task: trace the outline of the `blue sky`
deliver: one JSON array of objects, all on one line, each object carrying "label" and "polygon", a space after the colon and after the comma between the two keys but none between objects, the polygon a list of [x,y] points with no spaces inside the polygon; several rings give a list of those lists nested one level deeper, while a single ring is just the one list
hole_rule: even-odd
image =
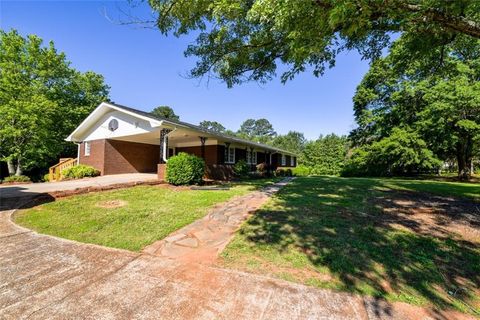
[{"label": "blue sky", "polygon": [[[107,83],[111,86],[111,99],[115,102],[147,111],[158,105],[171,105],[184,122],[198,123],[203,120],[217,120],[230,129],[236,130],[245,119],[265,117],[271,121],[277,132],[283,134],[291,130],[303,132],[308,139],[315,139],[321,134],[331,133],[346,134],[354,127],[352,99],[356,87],[368,69],[368,64],[355,52],[343,54],[337,59],[336,67],[330,70],[320,79],[307,72],[284,84],[277,78],[266,84],[248,83],[229,90],[224,83],[217,81],[208,82],[185,78],[185,74],[194,66],[195,58],[185,58],[183,52],[187,45],[193,41],[193,37],[179,38],[162,36],[159,31],[132,26],[119,25],[118,21],[126,18],[119,9],[125,10],[125,2],[101,1],[2,1],[0,3],[0,26],[4,31],[14,28],[23,34],[36,34],[46,41],[53,40],[57,49],[66,53],[68,59],[74,67],[81,71],[91,70],[104,75]],[[148,6],[134,9],[133,13],[143,17],[149,11]]]}]

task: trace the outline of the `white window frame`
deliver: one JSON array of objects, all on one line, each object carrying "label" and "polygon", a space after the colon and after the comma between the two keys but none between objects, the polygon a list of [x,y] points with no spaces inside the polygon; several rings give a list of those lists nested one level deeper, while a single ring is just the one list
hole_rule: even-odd
[{"label": "white window frame", "polygon": [[91,145],[90,141],[85,141],[84,144],[84,155],[86,156],[90,156],[91,152]]},{"label": "white window frame", "polygon": [[225,163],[228,164],[234,164],[235,162],[235,148],[233,147],[225,147]]},{"label": "white window frame", "polygon": [[295,164],[294,157],[292,156],[290,156],[290,166],[293,166],[291,167],[295,166]]},{"label": "white window frame", "polygon": [[257,152],[255,151],[247,151],[247,164],[254,165],[258,164],[257,163]]},{"label": "white window frame", "polygon": [[286,155],[282,154],[281,157],[281,164],[282,166],[286,166]]}]

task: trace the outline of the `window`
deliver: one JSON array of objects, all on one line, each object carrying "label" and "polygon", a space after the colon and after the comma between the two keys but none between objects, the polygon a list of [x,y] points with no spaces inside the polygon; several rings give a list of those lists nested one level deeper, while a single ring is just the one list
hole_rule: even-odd
[{"label": "window", "polygon": [[90,142],[86,141],[85,143],[84,141],[84,155],[86,156],[90,156],[91,145]]},{"label": "window", "polygon": [[286,157],[283,153],[281,156],[281,165],[284,166],[286,165]]},{"label": "window", "polygon": [[295,160],[293,156],[291,156],[290,159],[290,166],[293,166],[291,167],[295,166]]},{"label": "window", "polygon": [[247,164],[257,164],[257,152],[255,151],[247,151]]},{"label": "window", "polygon": [[225,163],[235,163],[235,148],[229,147],[225,147]]}]

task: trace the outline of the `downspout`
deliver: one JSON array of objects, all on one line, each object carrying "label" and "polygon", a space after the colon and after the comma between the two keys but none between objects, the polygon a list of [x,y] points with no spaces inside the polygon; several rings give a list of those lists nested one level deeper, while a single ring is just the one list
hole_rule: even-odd
[{"label": "downspout", "polygon": [[169,132],[168,133],[164,135],[163,147],[162,154],[162,160],[166,163],[168,163],[168,160],[166,155],[167,153],[167,146],[168,136],[172,133],[177,130],[177,127],[173,127],[175,128]]}]

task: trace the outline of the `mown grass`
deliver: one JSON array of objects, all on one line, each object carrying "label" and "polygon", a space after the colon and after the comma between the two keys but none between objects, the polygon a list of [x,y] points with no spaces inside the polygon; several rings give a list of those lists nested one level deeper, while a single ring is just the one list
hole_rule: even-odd
[{"label": "mown grass", "polygon": [[[234,196],[242,195],[273,182],[272,178],[233,184],[229,190],[191,190],[187,188],[173,188],[162,186],[139,186],[125,189],[93,193],[69,197],[17,212],[14,220],[19,224],[38,232],[87,243],[97,244],[111,247],[138,251],[147,245],[163,238],[174,231],[204,216],[210,207],[218,203],[226,201]],[[115,208],[104,208],[99,206],[110,201],[121,201],[125,205]]]},{"label": "mown grass", "polygon": [[[478,243],[465,240],[460,234],[454,233],[439,236],[425,232],[416,232],[408,227],[422,228],[418,221],[405,216],[396,220],[395,213],[385,213],[378,200],[387,198],[402,190],[428,198],[428,193],[451,197],[459,197],[455,201],[471,203],[480,199],[480,185],[421,180],[323,177],[306,177],[297,179],[283,189],[266,205],[244,224],[233,240],[222,253],[222,262],[224,266],[278,277],[319,287],[352,292],[360,294],[384,298],[390,301],[401,301],[417,305],[427,305],[442,308],[451,308],[478,315],[480,311],[480,249]],[[466,217],[459,215],[454,218],[466,221]]]}]

